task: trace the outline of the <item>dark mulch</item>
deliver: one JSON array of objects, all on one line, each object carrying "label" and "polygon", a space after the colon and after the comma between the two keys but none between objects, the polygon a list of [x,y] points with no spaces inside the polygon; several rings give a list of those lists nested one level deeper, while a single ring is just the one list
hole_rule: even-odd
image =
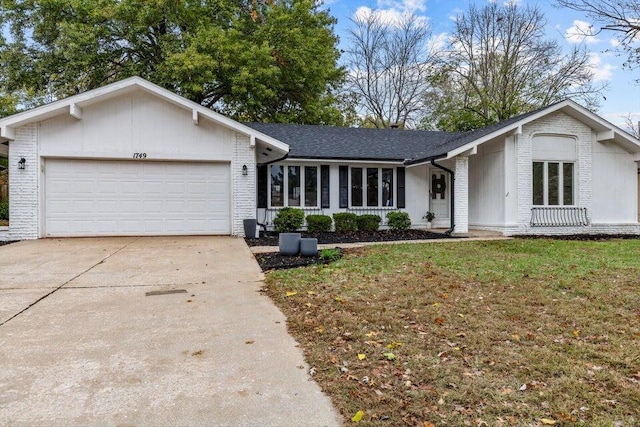
[{"label": "dark mulch", "polygon": [[605,241],[613,239],[640,239],[640,235],[619,234],[615,235],[607,234],[574,234],[572,235],[542,236],[540,235],[527,235],[517,236],[518,238],[527,239],[549,239],[558,240],[581,241]]},{"label": "dark mulch", "polygon": [[[361,231],[353,232],[331,232],[319,233],[301,232],[303,238],[318,238],[318,244],[339,244],[344,243],[367,242],[399,241],[406,240],[416,240],[439,239],[450,238],[451,236],[442,233],[438,233],[422,230],[417,230],[411,229],[403,231],[383,230],[372,232],[365,232]],[[278,246],[278,232],[261,232],[259,239],[245,239],[249,246]]]},{"label": "dark mulch", "polygon": [[[276,251],[272,253],[261,253],[255,254],[256,259],[263,271],[278,269],[284,269],[300,267],[319,264],[327,264],[333,261],[321,257],[320,252],[315,256],[308,257],[302,256],[290,256],[282,255]],[[340,248],[336,248],[341,255],[342,252]]]},{"label": "dark mulch", "polygon": [[17,242],[15,241],[0,241],[0,246],[6,245]]}]

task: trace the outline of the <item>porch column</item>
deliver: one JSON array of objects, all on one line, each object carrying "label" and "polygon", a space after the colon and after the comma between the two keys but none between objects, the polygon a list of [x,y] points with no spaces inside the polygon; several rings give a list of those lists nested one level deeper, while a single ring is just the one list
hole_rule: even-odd
[{"label": "porch column", "polygon": [[454,221],[455,225],[453,233],[458,234],[467,234],[469,230],[468,229],[468,157],[458,156],[455,158],[454,173],[455,171],[454,191]]}]

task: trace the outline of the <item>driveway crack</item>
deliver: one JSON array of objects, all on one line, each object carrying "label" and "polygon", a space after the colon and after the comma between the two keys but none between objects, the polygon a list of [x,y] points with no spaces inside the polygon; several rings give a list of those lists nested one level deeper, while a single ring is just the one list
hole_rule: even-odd
[{"label": "driveway crack", "polygon": [[101,260],[97,262],[88,268],[52,290],[39,298],[17,313],[5,320],[0,323],[0,327],[4,325],[13,319],[17,317],[31,308],[43,300],[47,298],[61,289],[79,277],[83,275],[91,270],[97,266],[104,263],[111,257],[141,239],[143,237],[138,237],[115,251],[111,253]]}]

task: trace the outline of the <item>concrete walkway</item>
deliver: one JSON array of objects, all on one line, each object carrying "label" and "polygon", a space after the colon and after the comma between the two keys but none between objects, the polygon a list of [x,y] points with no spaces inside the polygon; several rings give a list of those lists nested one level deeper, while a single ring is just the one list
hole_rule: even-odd
[{"label": "concrete walkway", "polygon": [[219,237],[174,237],[166,238],[51,239],[14,243],[0,248],[0,425],[250,425],[263,426],[340,425],[340,419],[331,404],[315,382],[311,381],[301,352],[286,331],[286,319],[268,298],[259,293],[263,275],[242,239]]},{"label": "concrete walkway", "polygon": [[[318,249],[332,248],[339,247],[344,249],[378,245],[410,244],[431,243],[435,244],[440,243],[465,242],[476,241],[509,240],[514,239],[511,237],[507,237],[497,233],[493,232],[476,231],[475,233],[469,233],[468,237],[440,239],[410,240],[391,241],[369,242],[362,242],[331,244],[318,244]],[[253,253],[263,253],[278,252],[279,250],[278,246],[255,246],[250,248]]]}]

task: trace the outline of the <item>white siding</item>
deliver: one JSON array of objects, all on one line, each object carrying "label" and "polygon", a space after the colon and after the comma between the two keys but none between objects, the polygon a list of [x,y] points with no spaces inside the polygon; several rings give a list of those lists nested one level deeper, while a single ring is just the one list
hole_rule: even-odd
[{"label": "white siding", "polygon": [[[38,237],[39,221],[39,179],[40,161],[37,151],[38,125],[25,125],[15,130],[15,140],[10,142],[9,149],[9,187],[10,213],[9,240],[35,239]],[[25,158],[25,170],[18,170],[18,162],[21,158]]]},{"label": "white siding", "polygon": [[477,154],[469,157],[469,178],[468,182],[469,200],[469,224],[473,226],[478,225],[502,225],[505,221],[505,200],[507,196],[505,189],[505,144],[504,139],[496,139],[479,146]]}]

